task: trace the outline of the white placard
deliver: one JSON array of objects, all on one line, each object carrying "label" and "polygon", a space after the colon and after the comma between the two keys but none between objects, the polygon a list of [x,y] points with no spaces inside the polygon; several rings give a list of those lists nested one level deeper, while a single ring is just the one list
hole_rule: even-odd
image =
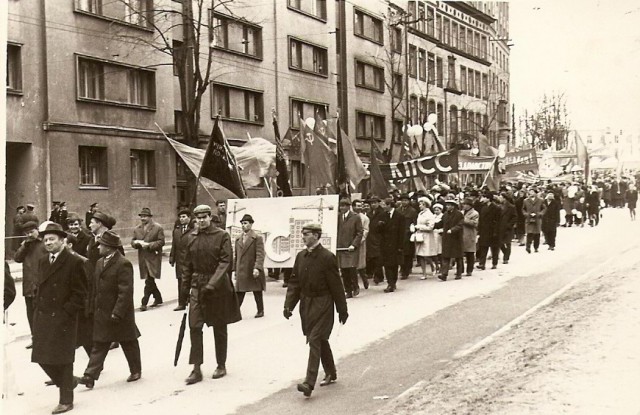
[{"label": "white placard", "polygon": [[265,268],[287,268],[293,266],[296,255],[305,247],[302,238],[301,230],[304,225],[311,222],[320,223],[323,230],[321,244],[335,254],[337,241],[338,195],[318,195],[316,196],[306,196],[269,198],[231,199],[227,201],[227,230],[231,235],[232,242],[235,248],[235,241],[242,233],[240,221],[244,214],[250,214],[254,220],[253,229],[264,237],[265,244]]}]

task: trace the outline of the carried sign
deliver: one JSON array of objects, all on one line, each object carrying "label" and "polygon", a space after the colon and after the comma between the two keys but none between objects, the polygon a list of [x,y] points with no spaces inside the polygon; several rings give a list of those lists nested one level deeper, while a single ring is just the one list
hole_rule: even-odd
[{"label": "carried sign", "polygon": [[381,164],[379,165],[382,175],[385,180],[400,180],[431,175],[435,174],[452,173],[458,172],[458,150],[451,150],[443,152],[430,154],[419,158],[396,163]]}]

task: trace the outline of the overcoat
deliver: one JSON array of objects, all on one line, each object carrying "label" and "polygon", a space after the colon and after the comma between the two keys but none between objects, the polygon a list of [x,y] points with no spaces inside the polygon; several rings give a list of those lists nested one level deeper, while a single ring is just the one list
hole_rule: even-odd
[{"label": "overcoat", "polygon": [[193,231],[193,223],[188,223],[186,231],[183,232],[183,227],[179,224],[174,227],[172,234],[172,244],[169,257],[169,262],[175,265],[176,277],[179,278],[183,273],[183,269],[186,258],[187,248],[188,248],[187,243],[189,238],[189,234]]},{"label": "overcoat", "polygon": [[203,230],[197,229],[190,233],[182,281],[183,290],[190,291],[189,328],[201,328],[205,323],[209,326],[220,326],[233,323],[241,320],[240,310],[230,274],[232,259],[232,250],[230,237],[227,232],[212,224]]},{"label": "overcoat", "polygon": [[[462,231],[463,215],[459,210],[455,209],[452,211],[448,211],[443,214],[442,223],[442,258],[459,258],[463,257],[462,244]],[[447,232],[451,229],[451,233]]]},{"label": "overcoat", "polygon": [[[236,291],[243,292],[264,291],[266,288],[266,280],[264,270],[264,265],[265,251],[263,237],[251,229],[246,233],[247,237],[247,243],[243,242],[244,232],[235,242],[235,257],[233,263],[233,268],[236,278]],[[253,276],[254,269],[258,269],[259,275],[257,278]]]},{"label": "overcoat", "polygon": [[525,219],[523,211],[524,196],[520,191],[514,201],[514,207],[515,205],[517,219],[516,224],[516,230],[520,236],[525,233]]},{"label": "overcoat", "polygon": [[560,222],[559,206],[559,202],[555,200],[552,200],[548,202],[545,210],[542,217],[541,230],[544,232],[551,232],[557,228]]},{"label": "overcoat", "polygon": [[379,208],[371,211],[368,215],[370,220],[369,227],[369,231],[368,236],[366,242],[367,247],[366,254],[367,258],[375,258],[381,256],[381,252],[382,230],[379,224],[383,220],[381,216],[386,214],[383,209]]},{"label": "overcoat", "polygon": [[517,215],[515,206],[509,202],[505,200],[502,206],[502,213],[500,219],[499,231],[500,243],[503,244],[511,244],[514,234],[515,227],[517,220]]},{"label": "overcoat", "polygon": [[[522,211],[525,219],[525,229],[526,233],[541,233],[541,227],[542,219],[545,209],[545,205],[543,200],[536,196],[533,200],[530,198],[526,198],[523,203],[523,207]],[[535,214],[534,217],[530,215]]]},{"label": "overcoat", "polygon": [[399,213],[401,213],[404,218],[404,225],[403,248],[403,255],[413,255],[415,252],[415,244],[410,241],[411,235],[411,224],[415,225],[417,220],[418,213],[414,207],[410,206],[404,207],[402,206],[397,209]]},{"label": "overcoat", "polygon": [[39,275],[39,266],[41,259],[47,256],[47,252],[41,239],[38,238],[34,240],[28,240],[21,244],[15,254],[14,260],[18,263],[22,263],[22,289],[24,297],[33,297],[35,294],[35,289]]},{"label": "overcoat", "polygon": [[467,211],[463,213],[463,234],[462,236],[463,252],[476,252],[478,231],[477,230],[479,222],[479,214],[473,207]]},{"label": "overcoat", "polygon": [[66,248],[59,253],[55,262],[50,264],[48,255],[41,258],[39,265],[39,274],[36,291],[33,331],[32,362],[43,364],[61,365],[73,363],[75,355],[78,313],[83,307],[86,294],[86,280],[85,271],[82,260],[70,253]]},{"label": "overcoat", "polygon": [[379,220],[378,225],[381,232],[381,253],[383,260],[383,265],[390,266],[395,266],[401,264],[403,253],[405,229],[404,224],[404,217],[394,208],[392,215],[386,212],[378,217]]},{"label": "overcoat", "polygon": [[479,212],[478,233],[478,245],[483,246],[492,246],[500,243],[499,228],[501,212],[501,208],[493,202],[489,202],[484,204]]},{"label": "overcoat", "polygon": [[370,219],[366,214],[360,213],[359,216],[361,220],[362,224],[363,230],[362,240],[359,248],[358,257],[358,264],[357,268],[362,269],[366,268],[367,248],[367,241],[369,233]]},{"label": "overcoat", "polygon": [[84,301],[83,308],[79,310],[78,317],[76,347],[81,347],[85,346],[91,349],[93,342],[93,310],[89,310],[90,304],[91,304],[89,287],[93,285],[93,281],[94,277],[93,272],[93,268],[86,257],[82,256],[72,249],[67,248],[71,254],[78,258],[82,261],[85,271],[87,294]]},{"label": "overcoat", "polygon": [[334,324],[334,307],[339,314],[347,312],[347,304],[344,289],[340,277],[336,257],[329,251],[321,245],[317,245],[310,253],[306,248],[297,254],[289,282],[284,307],[292,311],[300,301],[300,314],[303,334],[310,340],[328,340]]},{"label": "overcoat", "polygon": [[151,244],[146,248],[138,247],[138,254],[140,274],[140,279],[145,279],[149,277],[159,279],[161,275],[162,253],[162,247],[165,243],[165,238],[163,228],[158,224],[154,222],[148,222],[146,231],[142,224],[138,225],[134,230],[132,241],[135,240],[143,240]]},{"label": "overcoat", "polygon": [[362,222],[359,215],[356,212],[348,211],[346,221],[343,214],[339,213],[338,222],[337,248],[347,248],[352,245],[356,248],[354,252],[344,251],[337,251],[337,259],[339,268],[355,268],[358,266],[359,254],[359,248],[362,240],[363,232]]},{"label": "overcoat", "polygon": [[[95,298],[93,340],[97,342],[121,342],[134,340],[141,336],[135,323],[133,294],[134,290],[133,273],[133,266],[120,252],[116,251],[113,257],[105,264],[105,257],[98,260],[95,270]],[[111,319],[112,314],[119,318],[117,322]]]},{"label": "overcoat", "polygon": [[88,250],[88,246],[90,242],[93,237],[89,232],[84,229],[80,229],[79,233],[76,235],[77,241],[72,247],[73,251],[86,258]]},{"label": "overcoat", "polygon": [[434,232],[435,220],[435,216],[428,208],[419,212],[417,218],[415,228],[416,229],[415,233],[422,235],[422,242],[415,241],[415,252],[416,256],[427,257],[437,256],[438,252],[438,241],[440,236]]}]

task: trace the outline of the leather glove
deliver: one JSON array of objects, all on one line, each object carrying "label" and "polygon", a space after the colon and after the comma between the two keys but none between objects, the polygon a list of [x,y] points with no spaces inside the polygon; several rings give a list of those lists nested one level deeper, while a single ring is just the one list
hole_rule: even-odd
[{"label": "leather glove", "polygon": [[339,321],[341,324],[345,324],[349,316],[348,312],[344,312],[339,314]]},{"label": "leather glove", "polygon": [[287,308],[284,308],[283,312],[283,316],[288,320],[292,315],[292,311]]}]

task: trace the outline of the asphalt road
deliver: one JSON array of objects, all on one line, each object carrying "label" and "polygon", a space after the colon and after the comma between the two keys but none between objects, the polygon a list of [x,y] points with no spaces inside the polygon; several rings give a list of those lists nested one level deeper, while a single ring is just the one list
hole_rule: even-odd
[{"label": "asphalt road", "polygon": [[[283,320],[281,313],[285,291],[279,282],[269,282],[265,296],[265,319],[254,319],[255,307],[252,296],[246,296],[243,308],[244,320],[229,327],[228,376],[217,381],[210,378],[215,366],[211,329],[205,333],[204,382],[188,387],[183,383],[191,368],[187,363],[189,341],[187,336],[178,368],[172,366],[174,347],[181,313],[173,312],[171,303],[135,316],[142,335],[140,339],[144,378],[132,385],[123,381],[129,373],[121,350],[112,351],[107,359],[104,371],[94,390],[77,388],[74,413],[95,415],[118,413],[163,414],[187,412],[191,414],[315,414],[345,414],[372,413],[419,381],[428,379],[446,366],[459,353],[490,334],[569,282],[619,256],[631,245],[638,244],[637,223],[630,225],[625,210],[607,210],[599,228],[560,228],[557,251],[551,252],[542,246],[539,254],[528,254],[515,244],[511,264],[499,266],[498,270],[476,271],[473,277],[443,283],[431,278],[422,282],[415,276],[399,283],[399,291],[384,295],[382,285],[374,286],[349,302],[350,319],[345,326],[335,326],[331,341],[338,366],[338,382],[326,388],[317,388],[310,399],[305,399],[294,387],[304,376],[308,351],[296,311],[291,321]],[[46,376],[38,366],[30,362],[30,353],[23,348],[29,340],[23,335],[25,322],[18,316],[24,305],[19,298],[9,311],[16,324],[8,330],[9,342],[5,344],[5,392],[9,399],[3,399],[3,413],[38,414],[51,410],[57,401],[56,389],[43,387]],[[161,288],[166,299],[171,300],[175,291],[172,269],[165,265]],[[75,373],[81,375],[88,360],[80,349],[76,354]],[[142,281],[136,281],[136,304],[142,291]]]}]

